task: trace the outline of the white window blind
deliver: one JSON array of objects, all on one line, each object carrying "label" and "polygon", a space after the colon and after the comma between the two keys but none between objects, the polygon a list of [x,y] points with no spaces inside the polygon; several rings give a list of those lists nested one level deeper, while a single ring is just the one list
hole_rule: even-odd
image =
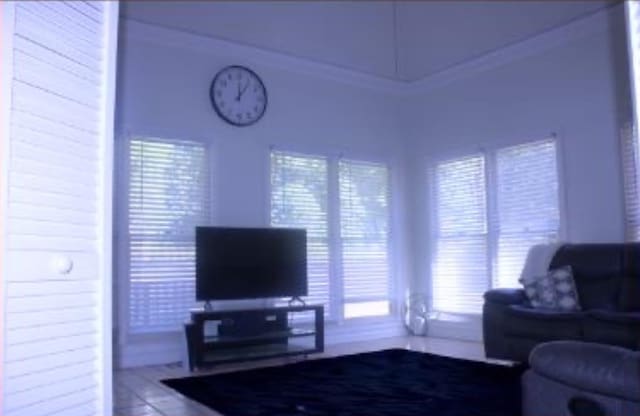
[{"label": "white window blind", "polygon": [[390,273],[389,266],[389,173],[386,165],[347,160],[340,160],[339,167],[340,223],[342,280],[344,317],[349,318],[390,314],[389,296]]},{"label": "white window blind", "polygon": [[637,127],[640,122],[640,5],[638,1],[625,1],[627,25],[628,45],[632,92],[634,108],[634,120],[623,127],[621,131],[625,203],[625,217],[626,239],[633,241],[640,241],[640,183],[639,179],[640,169],[640,153]]},{"label": "white window blind", "polygon": [[560,227],[559,196],[555,140],[550,139],[501,149],[496,152],[496,209],[497,247],[496,264],[493,283],[493,287],[519,287],[518,280],[529,249],[533,245],[557,241]]},{"label": "white window blind", "polygon": [[207,149],[204,144],[194,141],[136,137],[130,140],[128,149],[129,163],[128,218],[129,330],[133,333],[177,330],[188,316],[189,310],[195,303],[195,226],[209,224],[209,177]]},{"label": "white window blind", "polygon": [[486,192],[485,159],[481,154],[438,163],[432,173],[433,193],[433,214],[434,248],[432,260],[432,269],[433,309],[441,312],[474,313],[480,310],[482,302],[482,294],[486,290],[488,281]]},{"label": "white window blind", "polygon": [[626,21],[628,42],[627,42],[629,58],[630,73],[631,77],[632,99],[634,106],[634,118],[636,126],[640,123],[640,3],[636,0],[630,0],[625,2]]},{"label": "white window blind", "polygon": [[271,226],[300,228],[307,229],[308,296],[304,299],[311,304],[324,304],[326,316],[331,313],[329,300],[330,284],[329,224],[328,219],[328,163],[326,158],[274,151],[271,155]]},{"label": "white window blind", "polygon": [[476,314],[481,311],[484,292],[491,287],[516,287],[529,248],[536,244],[558,241],[560,231],[559,187],[556,139],[547,139],[437,163],[432,172],[432,228],[433,232],[432,277],[433,300],[432,307],[435,311],[468,314]]},{"label": "white window blind", "polygon": [[640,151],[638,137],[632,124],[629,123],[621,129],[621,143],[623,163],[624,189],[625,203],[625,218],[626,238],[631,241],[640,241],[640,183],[638,175],[640,174],[639,166],[640,160]]}]

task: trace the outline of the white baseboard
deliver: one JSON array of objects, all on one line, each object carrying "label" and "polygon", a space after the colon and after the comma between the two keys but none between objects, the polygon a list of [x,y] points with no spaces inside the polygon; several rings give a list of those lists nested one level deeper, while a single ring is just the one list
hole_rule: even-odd
[{"label": "white baseboard", "polygon": [[182,361],[183,357],[183,349],[181,335],[176,333],[174,336],[168,336],[166,340],[158,341],[142,341],[129,343],[125,345],[120,345],[114,348],[115,354],[114,362],[117,368],[129,368],[156,365],[163,365]]},{"label": "white baseboard", "polygon": [[329,326],[325,327],[325,344],[328,346],[345,343],[372,340],[408,335],[407,331],[401,322],[389,320],[379,323],[355,324],[346,323],[341,325]]},{"label": "white baseboard", "polygon": [[482,325],[482,321],[480,316],[476,317],[470,317],[465,319],[455,320],[449,320],[433,319],[428,321],[428,336],[430,337],[452,339],[465,341],[482,342],[483,338]]}]

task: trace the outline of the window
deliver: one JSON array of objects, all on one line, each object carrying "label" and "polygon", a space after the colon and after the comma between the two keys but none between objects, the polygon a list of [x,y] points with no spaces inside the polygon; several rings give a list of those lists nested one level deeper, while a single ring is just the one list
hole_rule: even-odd
[{"label": "window", "polygon": [[432,242],[433,246],[432,267],[433,309],[437,311],[468,314],[479,313],[482,307],[483,294],[489,287],[516,287],[528,250],[532,245],[555,241],[559,238],[560,222],[558,174],[555,139],[549,139],[500,149],[437,163],[431,171],[432,189]]},{"label": "window", "polygon": [[300,155],[278,152],[272,152],[271,157],[271,225],[279,227],[307,228],[307,245],[308,295],[307,299],[310,304],[325,304],[325,314],[331,315],[329,299],[330,281],[329,229],[328,218],[328,163],[326,158]]},{"label": "window", "polygon": [[346,160],[332,160],[328,158],[275,151],[271,155],[271,225],[276,226],[306,228],[308,236],[308,261],[309,295],[306,300],[311,303],[325,304],[325,312],[330,319],[336,320],[378,315],[389,315],[391,307],[389,300],[390,283],[389,258],[389,198],[388,169],[383,164]]},{"label": "window", "polygon": [[639,178],[640,172],[640,146],[637,133],[638,124],[640,120],[640,3],[636,1],[625,1],[627,25],[628,46],[632,92],[634,108],[634,121],[622,127],[622,147],[625,206],[626,239],[633,241],[640,241],[640,182]]},{"label": "window", "polygon": [[436,166],[434,179],[435,191],[433,197],[434,202],[435,236],[434,240],[435,246],[432,269],[433,281],[433,309],[442,311],[463,313],[478,310],[481,306],[483,292],[487,286],[488,277],[487,256],[487,224],[485,182],[485,163],[483,155],[474,155],[465,158],[443,162]]},{"label": "window", "polygon": [[184,321],[195,302],[195,226],[209,224],[209,180],[207,150],[204,144],[192,141],[137,137],[130,140],[128,144],[129,171],[127,212],[128,216],[127,232],[129,297],[129,332],[134,333],[176,330]]},{"label": "window", "polygon": [[625,220],[626,238],[631,241],[640,241],[640,187],[639,175],[640,151],[638,138],[634,128],[630,123],[623,127],[621,132],[622,144],[623,169],[624,183],[625,211]]},{"label": "window", "polygon": [[353,161],[340,160],[339,167],[340,222],[342,281],[344,304],[344,318],[375,315],[388,315],[390,311],[389,298],[389,244],[388,170],[385,165]]},{"label": "window", "polygon": [[556,165],[556,147],[554,141],[548,140],[500,149],[496,155],[496,211],[497,219],[495,226],[497,233],[497,243],[496,266],[493,283],[493,287],[519,287],[518,279],[529,249],[533,245],[557,241],[560,227],[558,169]]}]

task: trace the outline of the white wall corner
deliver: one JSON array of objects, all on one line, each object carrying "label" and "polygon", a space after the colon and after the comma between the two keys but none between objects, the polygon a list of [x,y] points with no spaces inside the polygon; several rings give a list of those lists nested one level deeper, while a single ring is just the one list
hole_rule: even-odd
[{"label": "white wall corner", "polygon": [[406,83],[356,71],[287,54],[264,49],[239,43],[153,24],[145,23],[134,19],[126,18],[121,20],[121,38],[135,40],[162,46],[190,50],[204,54],[214,54],[218,56],[225,56],[229,59],[244,62],[248,62],[269,67],[334,81],[358,87],[391,94],[401,94]]},{"label": "white wall corner", "polygon": [[529,38],[476,57],[419,80],[403,86],[403,92],[408,95],[414,95],[423,94],[435,89],[443,87],[460,80],[471,77],[479,73],[491,70],[522,59],[542,53],[546,51],[580,39],[596,33],[605,32],[610,29],[615,15],[621,11],[622,5],[617,5],[612,7],[607,7],[587,16]]}]

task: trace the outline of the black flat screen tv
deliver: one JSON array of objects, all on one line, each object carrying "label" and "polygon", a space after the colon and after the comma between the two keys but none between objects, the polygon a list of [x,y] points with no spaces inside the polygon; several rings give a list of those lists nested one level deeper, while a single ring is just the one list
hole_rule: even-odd
[{"label": "black flat screen tv", "polygon": [[200,301],[249,299],[281,297],[298,297],[307,295],[307,247],[306,230],[286,228],[242,228],[220,227],[196,227],[196,298]]}]

